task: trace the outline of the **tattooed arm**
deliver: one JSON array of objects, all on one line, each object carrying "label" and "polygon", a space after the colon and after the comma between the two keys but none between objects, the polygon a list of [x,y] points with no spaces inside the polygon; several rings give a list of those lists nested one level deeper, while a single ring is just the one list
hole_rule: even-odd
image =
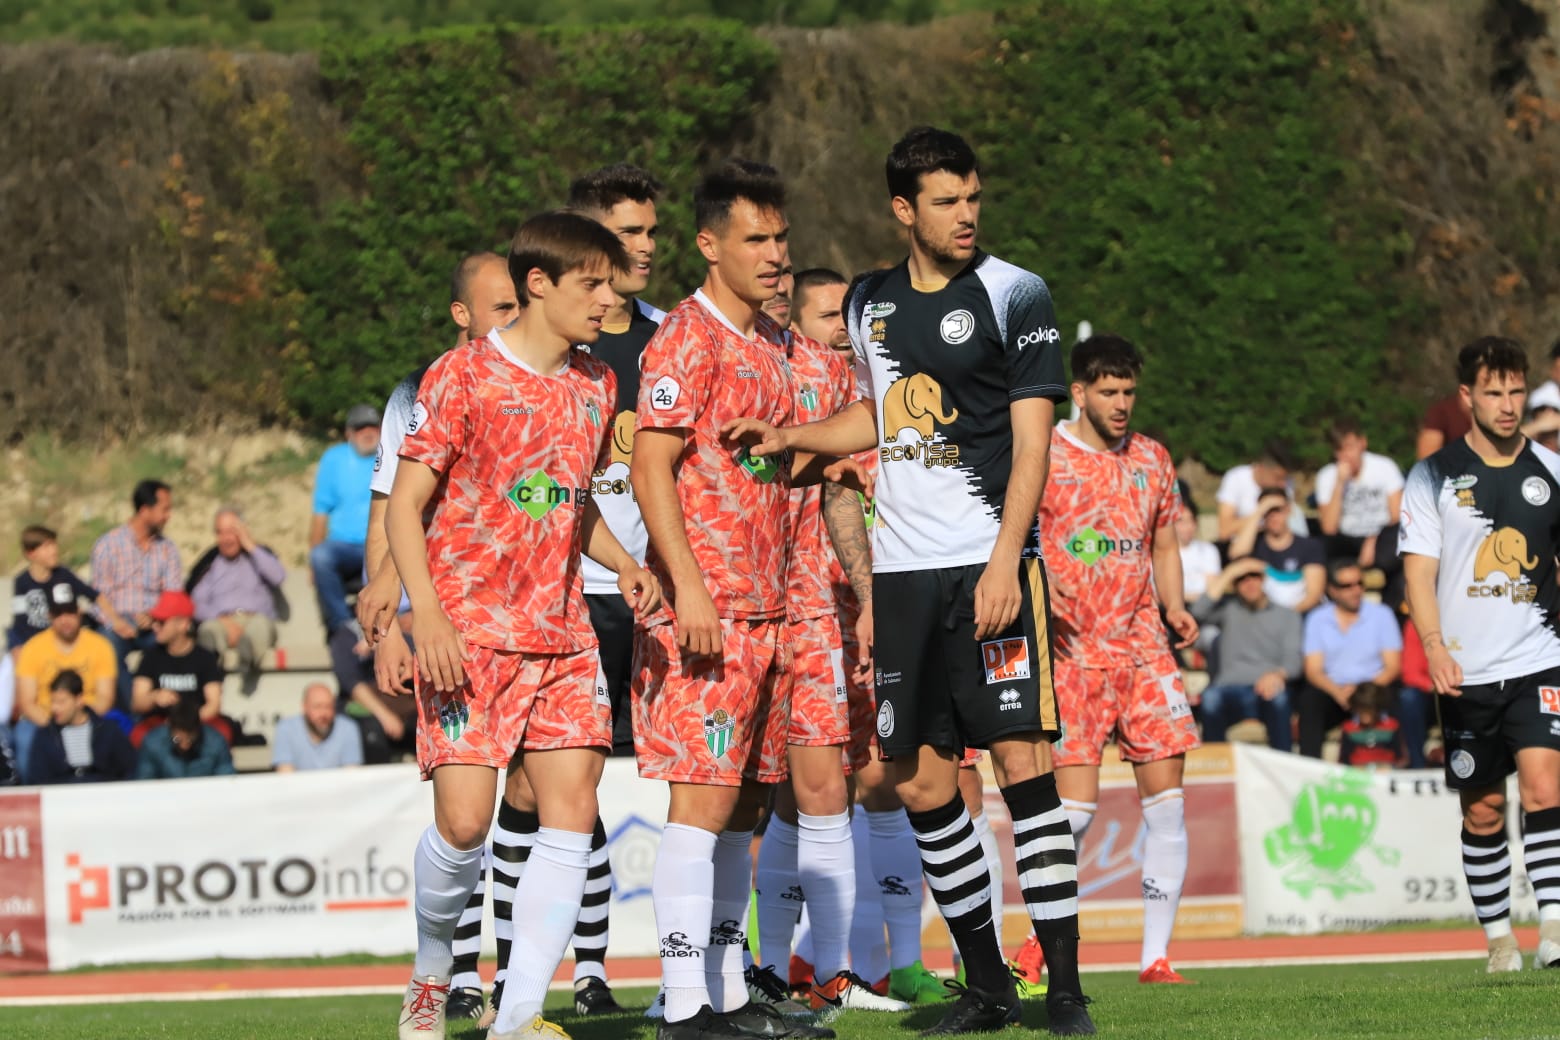
[{"label": "tattooed arm", "polygon": [[860,502],[856,492],[837,483],[828,483],[823,486],[823,513],[826,526],[837,557],[857,598],[860,610],[855,633],[858,645],[858,663],[854,679],[863,684],[871,680],[873,643],[872,574],[869,538]]}]

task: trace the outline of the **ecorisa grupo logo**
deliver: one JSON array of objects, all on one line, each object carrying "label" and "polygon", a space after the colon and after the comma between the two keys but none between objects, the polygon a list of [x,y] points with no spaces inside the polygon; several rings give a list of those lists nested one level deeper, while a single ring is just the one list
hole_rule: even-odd
[{"label": "ecorisa grupo logo", "polygon": [[65,856],[68,921],[75,926],[87,922],[89,911],[114,911],[121,923],[134,923],[352,911],[405,909],[413,883],[406,868],[379,863],[380,849],[372,846],[365,850],[361,863],[342,867],[326,859],[254,857],[236,860],[212,859],[201,862],[147,862],[87,865],[76,852]]}]

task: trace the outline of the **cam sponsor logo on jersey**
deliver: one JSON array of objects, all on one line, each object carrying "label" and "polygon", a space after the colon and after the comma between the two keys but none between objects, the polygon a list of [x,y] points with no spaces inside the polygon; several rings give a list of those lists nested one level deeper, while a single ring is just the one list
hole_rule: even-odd
[{"label": "cam sponsor logo on jersey", "polygon": [[[1469,598],[1508,598],[1517,603],[1529,603],[1536,599],[1537,587],[1526,578],[1524,573],[1537,567],[1540,559],[1535,555],[1530,555],[1525,534],[1516,528],[1507,527],[1494,530],[1481,543],[1475,555],[1473,574],[1474,583],[1467,588]],[[1489,585],[1482,583],[1495,576],[1506,579]]]},{"label": "cam sponsor logo on jersey", "polygon": [[1146,539],[1113,539],[1096,531],[1091,527],[1086,527],[1073,535],[1066,543],[1067,552],[1080,562],[1092,567],[1111,554],[1121,555],[1143,551],[1147,546]]},{"label": "cam sponsor logo on jersey", "polygon": [[534,520],[539,521],[559,506],[579,503],[590,495],[589,489],[572,489],[561,485],[543,470],[538,471],[516,484],[505,495],[519,509]]},{"label": "cam sponsor logo on jersey", "polygon": [[1027,639],[1022,637],[986,641],[980,645],[986,674],[986,684],[990,685],[1029,678],[1031,674],[1029,649]]}]

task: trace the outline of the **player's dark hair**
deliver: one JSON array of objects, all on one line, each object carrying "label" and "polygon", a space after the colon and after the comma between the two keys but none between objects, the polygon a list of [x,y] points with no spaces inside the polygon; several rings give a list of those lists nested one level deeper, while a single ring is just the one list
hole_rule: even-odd
[{"label": "player's dark hair", "polygon": [[978,160],[971,146],[959,135],[930,126],[917,126],[908,131],[891,149],[885,164],[885,174],[890,197],[903,197],[914,205],[923,175],[941,171],[964,177],[979,172]]},{"label": "player's dark hair", "polygon": [[1256,459],[1257,462],[1276,466],[1290,472],[1296,468],[1293,454],[1287,442],[1281,438],[1272,438],[1265,442]]},{"label": "player's dark hair", "polygon": [[1344,440],[1351,436],[1363,437],[1364,433],[1358,421],[1349,417],[1340,417],[1332,422],[1327,432],[1327,436],[1330,446],[1334,449],[1340,448]]},{"label": "player's dark hair", "polygon": [[794,275],[792,295],[793,302],[798,311],[802,308],[806,292],[810,289],[832,285],[846,285],[847,282],[843,275],[831,269],[818,267],[806,269]]},{"label": "player's dark hair", "polygon": [[1132,343],[1124,338],[1113,334],[1096,334],[1076,344],[1071,353],[1072,381],[1088,386],[1105,377],[1135,380],[1141,372],[1144,362],[1142,355]]},{"label": "player's dark hair", "polygon": [[616,271],[626,270],[630,263],[619,238],[602,224],[581,214],[564,211],[552,211],[529,218],[517,231],[512,242],[508,260],[508,267],[515,286],[519,305],[525,307],[530,299],[526,285],[528,273],[539,268],[555,286],[565,274],[601,263]]},{"label": "player's dark hair", "polygon": [[134,508],[138,513],[140,509],[155,507],[160,492],[172,492],[169,485],[161,481],[153,479],[147,479],[136,483],[132,493],[132,502]]},{"label": "player's dark hair", "polygon": [[696,231],[723,231],[729,219],[731,211],[737,201],[745,199],[761,210],[784,211],[786,203],[786,192],[777,170],[769,165],[733,157],[705,174],[695,187],[694,200]]},{"label": "player's dark hair", "polygon": [[1329,586],[1337,587],[1339,583],[1339,575],[1344,571],[1352,569],[1360,570],[1361,566],[1356,559],[1345,557],[1338,557],[1328,561],[1326,568],[1326,578]]},{"label": "player's dark hair", "polygon": [[1558,360],[1560,360],[1560,340],[1557,340],[1551,347],[1548,355],[1551,362]]},{"label": "player's dark hair", "polygon": [[640,203],[653,203],[664,186],[652,174],[638,166],[627,163],[617,163],[586,173],[572,182],[569,189],[567,207],[572,210],[604,214],[624,200]]},{"label": "player's dark hair", "polygon": [[1528,360],[1525,349],[1517,341],[1504,337],[1484,336],[1460,349],[1457,360],[1457,377],[1460,386],[1474,387],[1480,371],[1486,371],[1492,375],[1515,375],[1526,379]]},{"label": "player's dark hair", "polygon": [[39,525],[29,525],[22,530],[20,537],[21,543],[24,553],[30,553],[44,545],[58,540],[55,530]]},{"label": "player's dark hair", "polygon": [[504,258],[491,251],[480,251],[468,254],[459,261],[455,268],[451,278],[450,299],[451,304],[458,302],[470,306],[471,302],[471,282],[486,263],[494,261],[503,262]]},{"label": "player's dark hair", "polygon": [[1355,713],[1370,711],[1378,713],[1385,711],[1389,703],[1388,691],[1376,683],[1367,681],[1357,685],[1349,700],[1349,710]]},{"label": "player's dark hair", "polygon": [[82,676],[75,669],[61,669],[50,683],[50,691],[63,691],[79,697],[84,694],[84,682]]},{"label": "player's dark hair", "polygon": [[171,730],[186,733],[200,733],[202,729],[202,723],[199,716],[199,705],[192,699],[181,697],[168,711],[167,724]]}]

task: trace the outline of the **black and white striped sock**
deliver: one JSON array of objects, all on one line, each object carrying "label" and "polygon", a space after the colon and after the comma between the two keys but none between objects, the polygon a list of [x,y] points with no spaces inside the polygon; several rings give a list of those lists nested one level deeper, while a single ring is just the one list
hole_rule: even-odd
[{"label": "black and white striped sock", "polygon": [[524,812],[511,806],[507,801],[501,801],[491,843],[492,895],[498,968],[494,983],[492,1006],[497,1009],[507,974],[507,968],[513,936],[513,904],[515,893],[540,825],[536,812]]},{"label": "black and white striped sock", "polygon": [[1001,789],[1012,819],[1016,866],[1020,886],[1034,930],[1045,956],[1051,993],[1082,995],[1078,975],[1078,893],[1076,848],[1071,823],[1058,795],[1054,774],[1045,774]]},{"label": "black and white striped sock", "polygon": [[1505,829],[1490,835],[1476,835],[1464,828],[1461,835],[1462,863],[1470,894],[1478,920],[1490,940],[1512,935],[1510,918],[1511,861]]},{"label": "black and white striped sock", "polygon": [[490,850],[484,850],[483,866],[475,885],[457,924],[452,944],[454,958],[451,985],[452,989],[481,989],[483,983],[477,969],[481,943],[481,928],[488,873],[491,856]]},{"label": "black and white striped sock", "polygon": [[974,827],[961,798],[956,794],[950,802],[938,809],[907,813],[920,851],[924,875],[961,955],[970,988],[987,993],[1005,992],[1012,984],[1003,959],[993,923],[989,872]]},{"label": "black and white striped sock", "polygon": [[606,835],[602,821],[598,817],[592,837],[586,882],[573,939],[575,959],[574,980],[576,984],[590,976],[606,981],[604,961],[608,944],[609,913],[612,888],[612,875]]},{"label": "black and white striped sock", "polygon": [[1524,862],[1537,903],[1541,922],[1560,920],[1560,807],[1524,813],[1524,831],[1523,840]]}]

